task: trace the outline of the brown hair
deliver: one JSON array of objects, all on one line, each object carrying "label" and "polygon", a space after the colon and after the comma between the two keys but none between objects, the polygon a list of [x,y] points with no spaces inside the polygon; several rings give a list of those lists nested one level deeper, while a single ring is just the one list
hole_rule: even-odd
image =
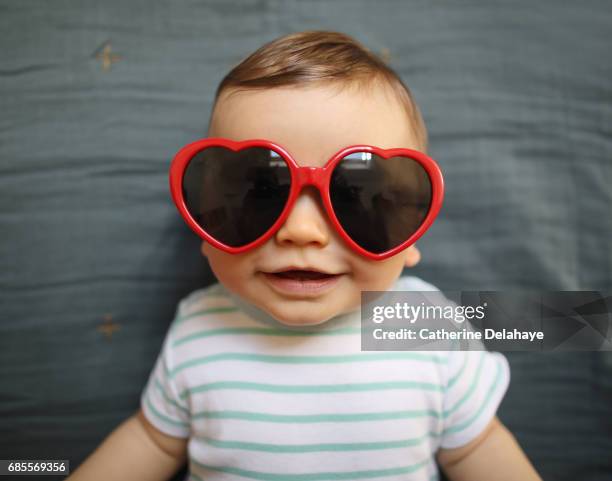
[{"label": "brown hair", "polygon": [[239,63],[222,79],[215,93],[215,105],[224,90],[229,89],[238,91],[322,83],[331,83],[342,87],[355,85],[359,88],[369,87],[379,82],[383,85],[387,84],[403,106],[421,151],[426,152],[428,147],[427,131],[419,109],[415,102],[409,89],[395,72],[380,58],[350,36],[340,32],[316,30],[311,30],[285,35],[265,44]]}]

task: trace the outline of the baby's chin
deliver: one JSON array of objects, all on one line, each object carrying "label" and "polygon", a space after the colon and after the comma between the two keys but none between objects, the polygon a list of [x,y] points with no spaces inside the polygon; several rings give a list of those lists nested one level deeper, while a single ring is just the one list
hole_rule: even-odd
[{"label": "baby's chin", "polygon": [[293,327],[306,326],[313,326],[322,324],[337,316],[345,313],[345,311],[339,310],[331,310],[328,308],[317,308],[309,303],[295,303],[294,301],[293,306],[289,305],[277,305],[272,308],[268,306],[260,306],[260,308],[267,312],[269,315],[282,324]]}]

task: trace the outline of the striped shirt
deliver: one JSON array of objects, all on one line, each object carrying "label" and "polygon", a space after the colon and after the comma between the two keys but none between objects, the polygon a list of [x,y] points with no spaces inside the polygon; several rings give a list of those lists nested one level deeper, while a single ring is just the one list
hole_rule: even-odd
[{"label": "striped shirt", "polygon": [[[194,292],[182,300],[141,398],[142,410],[149,421],[161,431],[172,436],[187,438],[190,481],[243,480],[305,481],[334,480],[432,480],[439,478],[434,456],[438,448],[460,447],[476,437],[492,419],[509,383],[508,361],[500,354],[483,351],[375,352],[361,351],[359,311],[338,316],[318,326],[288,327],[216,284]],[[434,286],[414,277],[400,277],[391,290],[437,290]]]}]

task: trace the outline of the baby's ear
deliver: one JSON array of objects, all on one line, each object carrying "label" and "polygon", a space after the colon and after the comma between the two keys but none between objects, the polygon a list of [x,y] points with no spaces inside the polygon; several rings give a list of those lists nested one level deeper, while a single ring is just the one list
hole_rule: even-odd
[{"label": "baby's ear", "polygon": [[202,241],[200,248],[201,254],[205,257],[207,257],[206,250],[206,241]]},{"label": "baby's ear", "polygon": [[414,267],[420,261],[421,257],[420,251],[418,249],[415,244],[414,244],[404,251],[405,259],[405,267]]}]

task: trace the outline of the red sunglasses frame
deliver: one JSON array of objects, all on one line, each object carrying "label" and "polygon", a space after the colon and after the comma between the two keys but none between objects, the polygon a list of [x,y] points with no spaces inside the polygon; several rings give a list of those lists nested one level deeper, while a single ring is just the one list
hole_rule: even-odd
[{"label": "red sunglasses frame", "polygon": [[[318,189],[326,212],[335,229],[349,246],[359,254],[373,260],[381,260],[391,257],[411,245],[426,232],[437,216],[442,204],[444,193],[444,184],[442,174],[437,162],[420,151],[404,148],[384,149],[367,145],[354,145],[344,148],[333,155],[323,167],[299,166],[288,151],[276,143],[263,139],[257,139],[238,141],[217,137],[197,140],[182,147],[176,154],[172,161],[169,174],[170,188],[173,200],[179,212],[190,228],[203,239],[215,247],[231,254],[239,254],[254,248],[266,242],[284,223],[304,186],[311,185]],[[289,168],[291,179],[289,197],[278,219],[262,236],[248,244],[238,247],[229,246],[213,238],[194,220],[185,203],[182,186],[184,173],[191,159],[202,150],[212,146],[226,148],[235,152],[252,147],[261,147],[272,150],[282,157]],[[399,245],[387,251],[378,254],[367,251],[350,238],[336,217],[330,197],[329,186],[332,172],[336,166],[345,156],[356,152],[370,152],[384,158],[404,156],[414,159],[425,169],[431,181],[432,197],[430,208],[420,227],[407,239]]]}]

